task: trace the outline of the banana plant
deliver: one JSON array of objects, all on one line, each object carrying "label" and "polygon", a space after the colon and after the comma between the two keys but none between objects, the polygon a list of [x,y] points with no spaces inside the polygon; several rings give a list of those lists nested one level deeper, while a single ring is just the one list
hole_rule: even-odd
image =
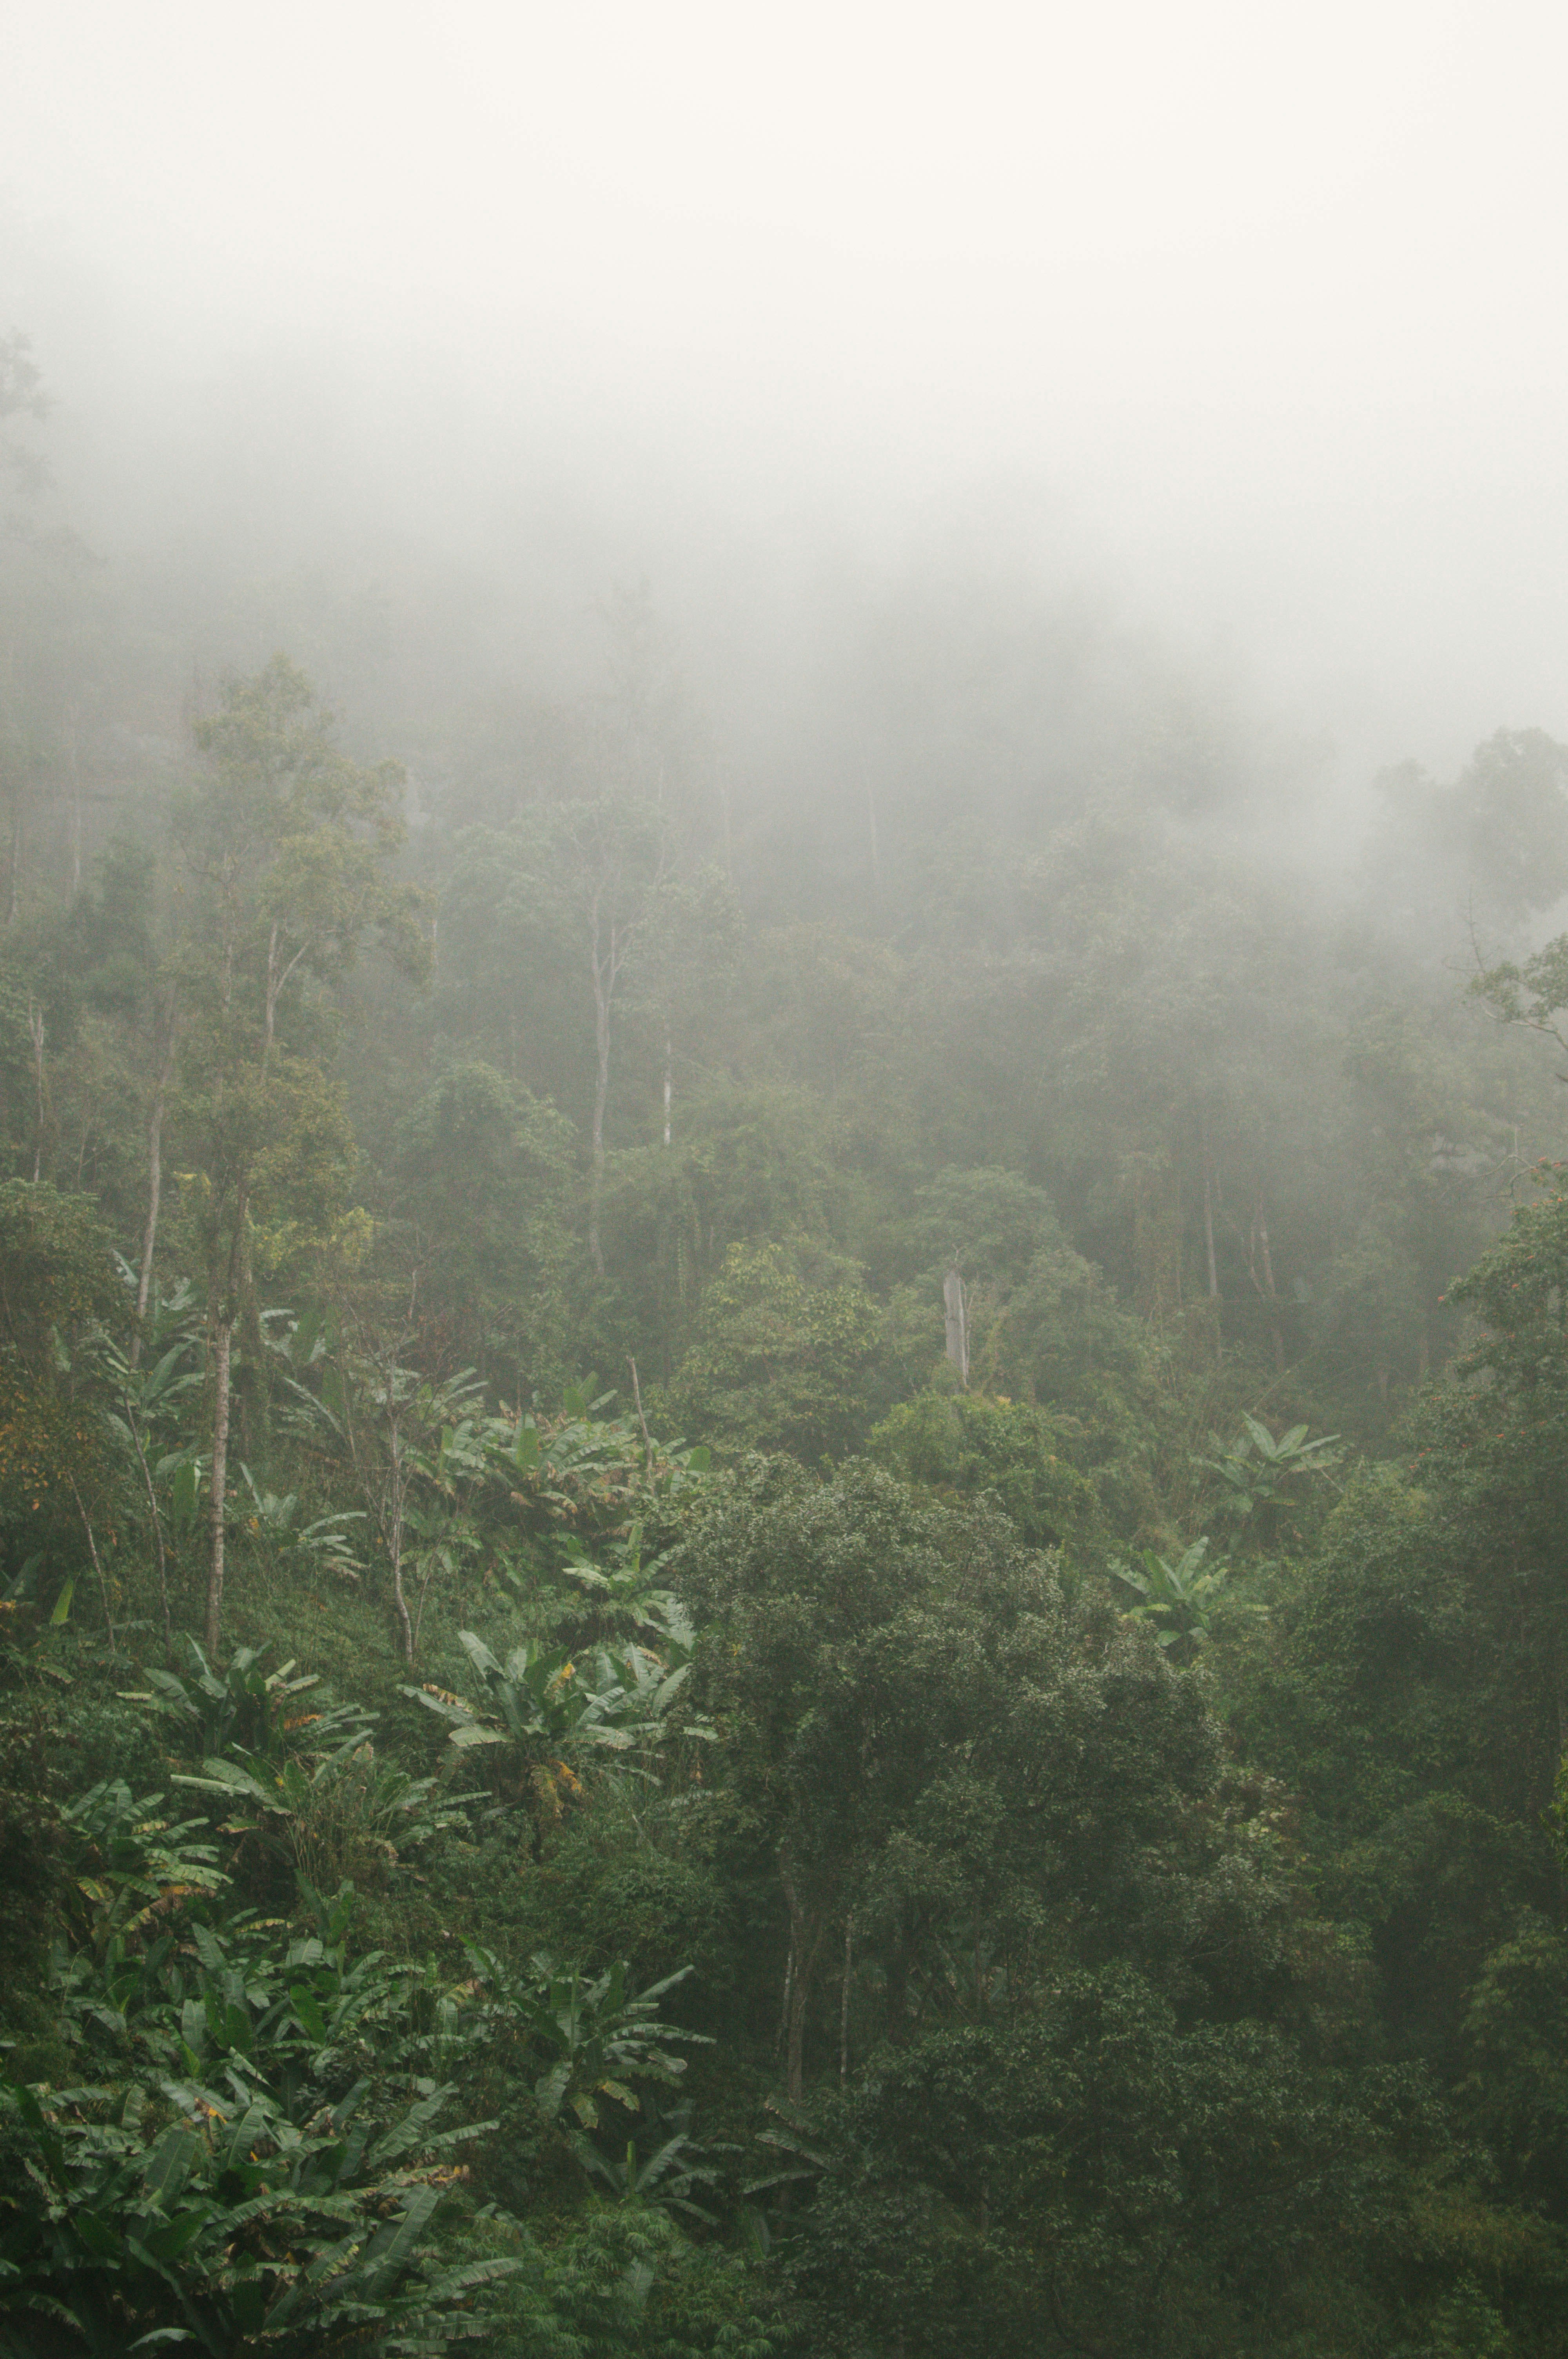
[{"label": "banana plant", "polygon": [[[293,2359],[350,2345],[427,2349],[481,2330],[484,2288],[509,2263],[446,2267],[435,2242],[459,2147],[494,2123],[442,2127],[453,2091],[425,2077],[418,1978],[347,1952],[351,1895],[341,1892],[306,1938],[254,1919],[225,1935],[198,1920],[179,1942],[168,1936],[134,1953],[121,1939],[103,1961],[79,1952],[59,1976],[68,2038],[85,2051],[83,2084],[59,2089],[0,2082],[8,2148],[21,2167],[0,2214],[0,2349],[26,2359],[73,2349],[104,2354],[179,2342],[223,2359],[243,2348]],[[367,2056],[376,2069],[346,2084]]]},{"label": "banana plant", "polygon": [[583,1590],[598,1635],[648,1638],[654,1645],[674,1643],[687,1657],[695,1645],[695,1633],[682,1604],[668,1585],[667,1571],[676,1552],[669,1549],[643,1562],[643,1525],[635,1520],[624,1538],[611,1541],[605,1549],[606,1562],[576,1561],[563,1567],[565,1577]]},{"label": "banana plant", "polygon": [[492,1951],[466,1944],[482,2021],[526,2040],[541,2068],[533,2089],[541,2119],[554,2125],[568,2111],[583,2131],[600,2125],[600,2100],[606,2097],[630,2113],[642,2107],[633,2082],[676,2085],[687,2071],[687,2060],[676,2052],[677,2044],[711,2044],[708,2038],[660,2021],[659,2001],[693,1972],[687,1966],[638,1994],[629,1990],[625,1962],[618,1962],[590,1982],[573,1965],[562,1965],[544,1952],[533,1956],[530,1974],[521,1976]]},{"label": "banana plant", "polygon": [[1336,1433],[1311,1438],[1305,1422],[1295,1424],[1277,1439],[1260,1419],[1243,1412],[1243,1433],[1227,1450],[1217,1434],[1209,1436],[1217,1456],[1194,1458],[1194,1463],[1219,1480],[1220,1490],[1213,1513],[1242,1532],[1290,1501],[1292,1484],[1303,1478],[1332,1481],[1343,1456]]},{"label": "banana plant", "polygon": [[[665,2112],[651,2095],[643,2099],[643,2112],[656,2128],[672,2131],[645,2157],[640,2156],[634,2137],[627,2141],[624,2151],[607,2156],[586,2136],[576,2142],[577,2156],[589,2175],[603,2183],[618,2200],[680,2212],[711,2225],[717,2224],[715,2213],[696,2200],[696,2190],[711,2190],[719,2184],[720,2171],[701,2158],[719,2149],[701,2147],[689,2136],[693,2109],[689,2101]],[[733,2145],[722,2150],[740,2151]]]},{"label": "banana plant", "polygon": [[[689,1654],[672,1668],[665,1658],[633,1645],[616,1653],[602,1646],[589,1649],[579,1658],[560,1645],[547,1647],[533,1640],[499,1659],[475,1632],[464,1630],[459,1637],[479,1679],[483,1701],[473,1701],[435,1686],[404,1687],[401,1691],[449,1723],[450,1743],[460,1747],[515,1744],[527,1756],[601,1748],[620,1753],[656,1750],[668,1737],[673,1708],[690,1672]],[[682,1733],[706,1738],[713,1734],[706,1723],[687,1723]]]},{"label": "banana plant", "polygon": [[122,1691],[126,1700],[139,1702],[176,1723],[191,1749],[205,1759],[228,1758],[254,1771],[276,1771],[304,1731],[317,1750],[329,1741],[344,1749],[364,1741],[373,1726],[374,1715],[355,1705],[333,1705],[324,1700],[302,1710],[298,1700],[320,1685],[319,1675],[297,1675],[293,1659],[269,1671],[265,1666],[265,1649],[236,1648],[226,1667],[216,1669],[194,1637],[182,1633],[183,1670],[146,1669],[147,1690]]},{"label": "banana plant", "polygon": [[707,1479],[711,1464],[709,1451],[676,1440],[650,1447],[633,1418],[603,1415],[614,1395],[593,1396],[591,1376],[581,1386],[566,1386],[559,1416],[485,1420],[481,1442],[489,1469],[524,1516],[573,1536],[579,1560],[588,1547],[620,1539],[649,1499],[669,1499]]},{"label": "banana plant", "polygon": [[1148,1622],[1161,1649],[1194,1648],[1210,1636],[1210,1610],[1227,1586],[1229,1570],[1224,1563],[1207,1565],[1209,1540],[1205,1537],[1193,1543],[1173,1562],[1152,1550],[1141,1550],[1133,1562],[1113,1558],[1107,1568],[1112,1578],[1135,1593],[1141,1602],[1130,1609],[1130,1618]]},{"label": "banana plant", "polygon": [[289,1560],[357,1582],[361,1571],[345,1527],[366,1521],[363,1511],[337,1511],[301,1525],[297,1494],[279,1495],[259,1488],[248,1466],[242,1462],[241,1473],[251,1499],[251,1512],[245,1521],[251,1536],[270,1558]]},{"label": "banana plant", "polygon": [[210,1898],[227,1885],[205,1818],[177,1821],[162,1812],[163,1793],[135,1797],[123,1778],[102,1781],[62,1809],[60,1817],[70,1866],[72,1900],[70,1916],[81,1949],[90,1960],[102,1960],[119,1943],[136,1939],[190,1897]]}]

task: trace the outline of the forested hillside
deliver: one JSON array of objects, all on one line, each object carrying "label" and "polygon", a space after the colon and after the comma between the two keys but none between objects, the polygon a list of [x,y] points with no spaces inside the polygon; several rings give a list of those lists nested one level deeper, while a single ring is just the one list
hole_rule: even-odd
[{"label": "forested hillside", "polygon": [[92,523],[49,476],[45,386],[22,339],[0,345],[11,525],[0,549],[0,2352],[420,2352],[457,2338],[514,2359],[816,2359],[1547,2354],[1568,2351],[1568,750],[1533,728],[1498,729],[1454,780],[1390,773],[1358,838],[1322,842],[1312,766],[1138,635],[1008,583],[886,573],[726,704],[699,691],[650,588],[603,588],[592,677],[523,688],[465,614],[295,580],[234,601],[94,554]]}]

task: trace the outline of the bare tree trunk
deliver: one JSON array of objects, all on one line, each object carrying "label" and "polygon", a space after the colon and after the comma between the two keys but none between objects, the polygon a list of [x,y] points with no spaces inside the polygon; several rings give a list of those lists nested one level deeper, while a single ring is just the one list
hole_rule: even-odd
[{"label": "bare tree trunk", "polygon": [[1263,1201],[1260,1196],[1258,1208],[1259,1238],[1267,1294],[1272,1300],[1276,1295],[1265,1209]]},{"label": "bare tree trunk", "polygon": [[1215,1192],[1213,1163],[1209,1147],[1206,1114],[1201,1110],[1198,1116],[1198,1139],[1203,1177],[1204,1222],[1208,1297],[1217,1300],[1219,1292],[1217,1276],[1214,1223],[1214,1201]]},{"label": "bare tree trunk", "polygon": [[137,1332],[133,1338],[130,1357],[133,1367],[139,1364],[142,1341],[141,1329],[149,1302],[161,1198],[161,1129],[167,1090],[172,1072],[175,1049],[174,1011],[171,1005],[164,1056],[154,1095],[147,1129],[148,1179],[148,1201],[136,1299]]},{"label": "bare tree trunk", "polygon": [[[1257,1226],[1267,1296],[1271,1304],[1278,1302],[1272,1268],[1265,1207],[1260,1194],[1257,1202]],[[1276,1309],[1271,1321],[1277,1374],[1283,1375],[1285,1363],[1282,1331]]]},{"label": "bare tree trunk", "polygon": [[966,1293],[960,1274],[956,1265],[948,1269],[943,1285],[946,1318],[946,1355],[957,1372],[962,1386],[967,1390],[969,1368]]},{"label": "bare tree trunk", "polygon": [[217,1318],[213,1330],[214,1400],[213,1443],[211,1474],[211,1556],[206,1606],[205,1640],[209,1656],[215,1658],[221,1641],[224,1560],[224,1514],[226,1499],[226,1469],[230,1416],[230,1367],[233,1321],[232,1314]]},{"label": "bare tree trunk", "polygon": [[276,1012],[282,992],[303,960],[310,945],[308,938],[285,966],[280,960],[279,929],[276,921],[270,930],[265,1007],[265,1029],[262,1065],[264,1072],[267,1070],[275,1043]]},{"label": "bare tree trunk", "polygon": [[168,1589],[166,1551],[157,1495],[129,1394],[125,1392],[123,1397],[126,1423],[137,1458],[149,1506],[158,1572],[160,1606],[165,1634],[166,1662],[172,1665],[173,1658],[171,1618]]},{"label": "bare tree trunk", "polygon": [[67,1477],[83,1525],[92,1560],[100,1588],[108,1637],[112,1648],[114,1644],[114,1634],[109,1592],[92,1523],[73,1477]]},{"label": "bare tree trunk", "polygon": [[840,2086],[847,2086],[849,2048],[849,2005],[852,1964],[853,1911],[846,1917],[844,1961],[840,2009]]},{"label": "bare tree trunk", "polygon": [[651,1470],[654,1454],[641,1397],[639,1378],[634,1358],[630,1358],[628,1363],[631,1373],[634,1402],[647,1455],[647,1462]]},{"label": "bare tree trunk", "polygon": [[609,1085],[610,1050],[610,997],[598,953],[598,932],[596,917],[593,970],[597,1060],[591,1136],[591,1166],[589,1234],[589,1253],[596,1276],[602,1278],[606,1272],[600,1234],[600,1213],[605,1162],[604,1124]]},{"label": "bare tree trunk", "polygon": [[[394,1602],[401,1635],[406,1663],[412,1669],[415,1662],[415,1638],[403,1584],[403,1550],[406,1484],[400,1432],[395,1420],[391,1437],[391,1488],[387,1536],[388,1553],[391,1561]],[[390,1382],[396,1381],[395,1371]]]},{"label": "bare tree trunk", "polygon": [[265,1003],[265,1027],[262,1063],[264,1073],[269,1064],[274,1040],[276,1000],[280,984],[278,979],[278,927],[276,920],[270,928]]},{"label": "bare tree trunk", "polygon": [[45,1027],[42,1009],[29,997],[27,1015],[28,1028],[33,1049],[36,1092],[35,1159],[32,1179],[35,1185],[38,1183],[41,1172],[41,1159],[44,1138],[46,1097],[45,1087]]},{"label": "bare tree trunk", "polygon": [[66,730],[71,785],[70,815],[71,885],[73,897],[80,893],[81,882],[81,853],[82,838],[81,797],[76,721],[73,713]]},{"label": "bare tree trunk", "polygon": [[666,1028],[665,1039],[665,1052],[663,1083],[664,1109],[664,1122],[663,1143],[667,1149],[672,1142],[673,1063],[673,1049],[670,1035]]}]

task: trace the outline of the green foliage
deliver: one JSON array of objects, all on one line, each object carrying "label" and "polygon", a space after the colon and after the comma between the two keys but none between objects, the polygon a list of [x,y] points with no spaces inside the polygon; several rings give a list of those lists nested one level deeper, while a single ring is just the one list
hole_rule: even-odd
[{"label": "green foliage", "polygon": [[[73,657],[38,669],[72,605],[53,559],[18,542],[0,566],[16,661],[0,694],[13,912],[1,955],[0,1372],[0,2009],[9,2074],[0,2161],[0,2344],[8,2350],[428,2348],[460,2333],[533,2359],[1074,2351],[1184,2359],[1557,2354],[1568,2268],[1562,1886],[1568,1671],[1568,1207],[1555,1165],[1502,1237],[1498,1206],[1556,1138],[1564,943],[1509,937],[1466,1013],[1446,980],[1453,909],[1514,929],[1563,869],[1563,749],[1534,732],[1498,734],[1452,788],[1396,777],[1379,886],[1325,916],[1244,816],[1258,777],[1215,715],[1125,665],[1112,730],[1062,632],[966,613],[962,642],[859,650],[801,745],[801,840],[769,834],[655,663],[645,601],[622,598],[604,695],[429,723],[426,824],[404,840],[397,766],[354,760],[289,661],[231,683],[195,723],[197,769],[135,809],[135,842],[54,841],[46,783],[120,774]],[[806,776],[813,745],[860,748],[858,789],[827,821]],[[229,1644],[189,1640],[204,1566],[227,1547]],[[965,1283],[972,1389],[943,1358],[943,1278]],[[166,1169],[148,1309],[135,1319],[159,1121]]]},{"label": "green foliage", "polygon": [[292,1733],[302,1725],[314,1727],[319,1737],[330,1734],[351,1745],[361,1740],[369,1727],[365,1715],[351,1707],[336,1707],[329,1715],[296,1710],[296,1700],[319,1685],[319,1674],[296,1675],[292,1660],[271,1670],[265,1669],[265,1648],[235,1647],[227,1665],[215,1669],[196,1639],[183,1636],[184,1670],[150,1669],[146,1675],[153,1685],[136,1697],[173,1723],[187,1744],[205,1757],[226,1756],[272,1771],[282,1766]]},{"label": "green foliage", "polygon": [[851,1448],[865,1429],[864,1386],[876,1350],[879,1326],[875,1307],[860,1285],[842,1283],[812,1286],[776,1244],[731,1246],[722,1271],[705,1294],[694,1340],[675,1381],[674,1398],[684,1421],[730,1454],[751,1449],[785,1450],[809,1462]]},{"label": "green foliage", "polygon": [[451,1066],[406,1114],[396,1147],[397,1212],[416,1224],[419,1310],[426,1325],[438,1325],[446,1355],[493,1370],[503,1384],[524,1364],[553,1384],[568,1371],[566,1302],[577,1191],[573,1128],[554,1108],[489,1065],[471,1059]]},{"label": "green foliage", "polygon": [[603,2209],[590,2208],[570,2230],[546,2243],[515,2230],[494,2232],[495,2247],[514,2261],[514,2274],[496,2290],[497,2349],[508,2359],[579,2359],[586,2351],[598,2359],[779,2359],[792,2345],[789,2331],[741,2258],[710,2244],[690,2245],[663,2212],[632,2200]]},{"label": "green foliage", "polygon": [[422,2349],[474,2331],[471,2299],[505,2263],[447,2264],[436,2242],[455,2148],[479,2132],[438,2127],[453,2092],[420,2075],[409,1983],[369,1957],[350,1964],[345,1940],[351,1909],[342,1899],[323,1914],[320,1933],[280,1944],[274,1928],[193,1929],[193,1963],[168,1933],[137,1954],[116,1934],[101,1964],[83,1952],[60,1969],[67,2025],[94,2074],[92,2084],[53,2091],[4,2083],[9,2140],[25,2171],[0,2216],[0,2313],[17,2353],[101,2352],[148,2340],[189,2342],[217,2354],[243,2346],[304,2357],[350,2332]]},{"label": "green foliage", "polygon": [[659,2001],[691,1971],[686,1968],[638,1994],[628,1989],[626,1966],[620,1962],[591,1980],[542,1954],[533,1957],[527,1974],[517,1975],[494,1952],[470,1944],[468,1953],[480,1995],[481,2019],[492,2033],[500,2030],[526,2045],[540,2071],[532,2089],[540,2121],[555,2126],[568,2111],[585,2132],[600,2126],[600,2096],[634,2114],[642,2104],[633,2082],[678,2083],[687,2066],[676,2045],[700,2037],[659,2020]]},{"label": "green foliage", "polygon": [[1228,1587],[1228,1566],[1206,1563],[1209,1541],[1200,1538],[1173,1561],[1151,1550],[1142,1551],[1134,1562],[1110,1558],[1107,1569],[1112,1579],[1136,1593],[1141,1602],[1131,1609],[1130,1619],[1148,1621],[1162,1649],[1188,1652],[1211,1635],[1210,1614]]},{"label": "green foliage", "polygon": [[1308,1424],[1299,1422],[1276,1438],[1261,1420],[1243,1412],[1240,1439],[1227,1449],[1217,1434],[1209,1438],[1216,1455],[1194,1461],[1202,1470],[1217,1477],[1219,1485],[1210,1511],[1217,1519],[1235,1529],[1238,1540],[1276,1545],[1285,1537],[1299,1542],[1299,1528],[1286,1530],[1284,1514],[1292,1507],[1299,1517],[1303,1490],[1315,1478],[1330,1482],[1342,1459],[1337,1434],[1308,1439]]},{"label": "green foliage", "polygon": [[1035,1548],[1065,1547],[1072,1557],[1093,1546],[1104,1530],[1100,1505],[1094,1483],[1077,1465],[1086,1440],[1076,1420],[1033,1406],[975,1393],[927,1391],[890,1412],[868,1438],[868,1456],[946,1503],[994,1494],[1026,1544]]},{"label": "green foliage", "polygon": [[1561,2222],[1568,2216],[1568,1946],[1559,1927],[1526,1912],[1507,1941],[1487,1958],[1468,1994],[1463,2027],[1464,2076],[1459,2086],[1471,2123],[1482,2135],[1509,2194]]},{"label": "green foliage", "polygon": [[219,1797],[225,1810],[222,1833],[288,1864],[303,1892],[330,1888],[348,1876],[372,1882],[453,1830],[467,1832],[469,1797],[451,1795],[437,1777],[414,1777],[396,1760],[378,1759],[373,1737],[376,1715],[354,1704],[334,1704],[324,1693],[302,1707],[297,1700],[320,1685],[317,1676],[291,1677],[293,1663],[267,1673],[254,1650],[237,1648],[222,1676],[213,1672],[194,1639],[185,1639],[186,1673],[147,1670],[152,1686],[141,1699],[175,1725],[197,1762],[196,1770],[174,1775],[179,1788]]},{"label": "green foliage", "polygon": [[677,1727],[685,1738],[708,1736],[711,1731],[676,1708],[691,1669],[689,1651],[672,1634],[661,1657],[633,1644],[618,1650],[600,1645],[579,1656],[560,1646],[546,1647],[532,1641],[499,1660],[476,1633],[464,1630],[459,1637],[479,1680],[483,1701],[478,1705],[437,1687],[406,1687],[402,1691],[449,1723],[449,1743],[459,1747],[509,1745],[515,1748],[518,1770],[539,1769],[558,1755],[583,1766],[597,1749],[647,1757],[655,1756]]},{"label": "green foliage", "polygon": [[113,1443],[104,1421],[103,1390],[86,1344],[101,1324],[123,1317],[124,1305],[110,1254],[110,1241],[90,1199],[60,1196],[50,1187],[13,1181],[0,1188],[0,1537],[16,1571],[23,1559],[46,1547],[53,1561],[86,1569],[88,1555],[81,1515],[101,1510],[112,1476]]},{"label": "green foliage", "polygon": [[1405,2206],[1399,2143],[1432,2143],[1418,2088],[1376,2071],[1350,2077],[1308,2068],[1267,2029],[1245,2023],[1186,2028],[1132,1969],[1057,1974],[1034,2009],[1015,2023],[946,2027],[886,2058],[818,2133],[818,2190],[785,2266],[815,2347],[939,2354],[977,2343],[1011,2359],[1048,2347],[1199,2353],[1313,2348],[1314,2310],[1331,2286],[1337,2302],[1365,2302]]}]

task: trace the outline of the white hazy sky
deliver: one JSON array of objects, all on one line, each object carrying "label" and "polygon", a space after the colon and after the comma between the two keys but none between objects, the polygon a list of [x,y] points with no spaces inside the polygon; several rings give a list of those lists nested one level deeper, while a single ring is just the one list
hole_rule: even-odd
[{"label": "white hazy sky", "polygon": [[585,0],[553,7],[279,0],[0,0],[0,191],[110,281],[173,371],[269,332],[384,353],[422,346],[481,403],[524,383],[545,408],[632,419],[739,504],[767,505],[852,471],[859,497],[917,506],[966,487],[1029,478],[1066,503],[1132,605],[1202,643],[1231,647],[1261,685],[1377,756],[1411,747],[1442,763],[1498,723],[1568,731],[1568,146],[1563,125],[1568,12],[1551,5],[1103,0],[1099,8],[802,0],[786,6]]}]

